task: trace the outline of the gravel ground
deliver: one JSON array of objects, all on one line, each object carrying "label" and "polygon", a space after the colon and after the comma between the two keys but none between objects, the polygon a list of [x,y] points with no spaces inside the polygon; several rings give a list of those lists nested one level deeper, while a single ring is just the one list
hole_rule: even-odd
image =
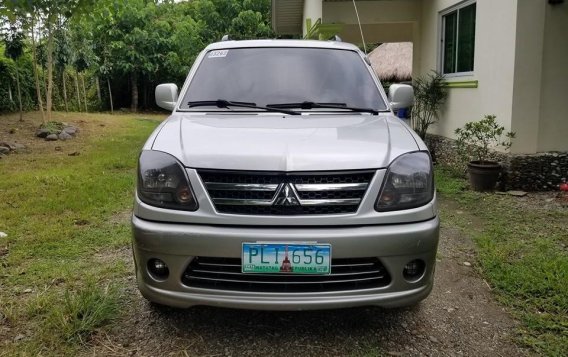
[{"label": "gravel ground", "polygon": [[[237,310],[203,307],[181,310],[153,307],[138,294],[133,277],[127,281],[127,290],[135,296],[127,316],[115,324],[111,331],[96,335],[89,350],[84,351],[86,355],[189,356],[323,356],[373,356],[377,355],[410,356],[430,355],[435,356],[516,356],[529,354],[512,343],[512,339],[518,324],[492,298],[489,286],[476,272],[473,244],[469,238],[453,227],[442,226],[435,287],[431,295],[419,305],[411,308],[386,310],[372,307],[337,310],[301,312],[273,312]],[[441,201],[442,210],[453,210],[451,202]],[[130,263],[130,252],[126,251],[120,256]]]}]

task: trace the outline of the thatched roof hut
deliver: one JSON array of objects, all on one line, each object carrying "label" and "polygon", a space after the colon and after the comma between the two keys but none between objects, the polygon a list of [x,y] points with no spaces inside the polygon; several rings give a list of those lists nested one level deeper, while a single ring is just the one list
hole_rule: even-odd
[{"label": "thatched roof hut", "polygon": [[372,65],[372,67],[382,82],[397,82],[410,81],[412,76],[412,63],[413,47],[411,42],[401,42],[399,43],[385,43],[380,45],[368,55]]}]

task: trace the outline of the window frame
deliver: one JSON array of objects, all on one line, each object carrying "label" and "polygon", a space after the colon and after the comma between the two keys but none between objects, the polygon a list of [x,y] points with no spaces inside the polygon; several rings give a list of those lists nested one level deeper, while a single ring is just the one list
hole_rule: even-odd
[{"label": "window frame", "polygon": [[[457,57],[457,53],[459,46],[458,38],[459,38],[459,10],[466,7],[477,3],[477,0],[467,0],[458,3],[439,12],[438,31],[438,70],[444,77],[448,78],[469,76],[473,76],[475,72],[475,46],[474,49],[474,69],[471,71],[464,72],[444,73],[445,45],[444,46],[445,36],[445,21],[444,17],[455,11],[457,17],[456,22],[456,56],[455,54],[456,66],[458,61]],[[476,38],[476,30],[474,33],[474,41]],[[477,15],[475,24],[477,25]],[[476,13],[477,11],[477,5],[476,7]],[[475,28],[477,31],[477,26]]]}]

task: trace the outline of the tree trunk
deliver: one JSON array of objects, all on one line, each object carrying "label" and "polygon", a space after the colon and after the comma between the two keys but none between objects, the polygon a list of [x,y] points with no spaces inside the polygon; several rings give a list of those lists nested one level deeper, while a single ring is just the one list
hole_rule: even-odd
[{"label": "tree trunk", "polygon": [[31,21],[31,28],[32,50],[32,64],[35,82],[38,104],[40,112],[41,112],[42,122],[45,123],[45,114],[43,108],[43,102],[40,88],[39,77],[37,67],[37,59],[35,39],[34,30],[35,29],[34,24],[34,14],[32,14]]},{"label": "tree trunk", "polygon": [[79,112],[81,112],[81,104],[79,86],[78,80],[79,74],[79,73],[76,69],[74,79],[76,89],[76,93],[78,108],[77,106]]},{"label": "tree trunk", "polygon": [[19,76],[19,70],[16,61],[13,62],[15,62],[16,76],[17,92],[18,96],[19,110],[19,121],[23,122],[23,109],[22,105],[21,92]]},{"label": "tree trunk", "polygon": [[142,87],[144,91],[145,92],[141,92],[144,93],[144,110],[147,110],[148,108],[148,80],[144,81],[143,87]]},{"label": "tree trunk", "polygon": [[[42,92],[42,100],[45,104],[45,100],[47,92],[47,77],[45,71],[45,67],[43,67],[40,63],[41,73],[40,80],[41,86],[40,84],[40,89]],[[46,110],[46,103],[44,106],[44,110]]]},{"label": "tree trunk", "polygon": [[48,32],[47,55],[47,73],[48,71],[47,78],[47,88],[46,93],[47,115],[48,121],[51,121],[52,104],[53,94],[53,38],[52,23],[50,18],[48,18],[48,26],[47,24]]},{"label": "tree trunk", "polygon": [[85,83],[84,78],[84,73],[81,74],[81,79],[83,90],[84,103],[85,107],[85,112],[88,112],[87,100],[86,91]]},{"label": "tree trunk", "polygon": [[131,77],[131,87],[132,85],[131,94],[131,111],[133,112],[137,112],[138,106],[138,87],[137,74],[132,72]]},{"label": "tree trunk", "polygon": [[114,110],[113,105],[112,89],[111,88],[110,79],[107,79],[108,88],[109,92],[109,97],[110,103],[111,115],[112,115]]},{"label": "tree trunk", "polygon": [[8,83],[8,91],[9,101],[13,103],[14,103],[12,92],[11,85],[12,84]]},{"label": "tree trunk", "polygon": [[65,108],[65,111],[68,112],[68,103],[66,86],[65,69],[63,69],[62,74],[62,85]]},{"label": "tree trunk", "polygon": [[95,78],[95,82],[96,86],[97,94],[99,102],[100,104],[102,101],[101,92],[99,78],[97,75]]}]

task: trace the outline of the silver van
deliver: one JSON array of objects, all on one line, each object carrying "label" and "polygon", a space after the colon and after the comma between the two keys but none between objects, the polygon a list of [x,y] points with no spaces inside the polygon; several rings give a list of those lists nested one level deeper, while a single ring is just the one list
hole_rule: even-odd
[{"label": "silver van", "polygon": [[409,127],[393,114],[393,109],[411,106],[413,98],[412,86],[391,85],[388,98],[364,54],[354,45],[333,41],[279,40],[250,41],[225,41],[209,45],[196,60],[181,91],[173,84],[162,84],[156,88],[156,104],[173,112],[149,137],[140,155],[137,189],[132,219],[134,256],[138,286],[143,296],[152,302],[177,307],[204,305],[251,309],[284,310],[324,309],[368,305],[395,307],[414,304],[427,297],[432,288],[439,233],[439,225],[431,159],[425,144]]}]

